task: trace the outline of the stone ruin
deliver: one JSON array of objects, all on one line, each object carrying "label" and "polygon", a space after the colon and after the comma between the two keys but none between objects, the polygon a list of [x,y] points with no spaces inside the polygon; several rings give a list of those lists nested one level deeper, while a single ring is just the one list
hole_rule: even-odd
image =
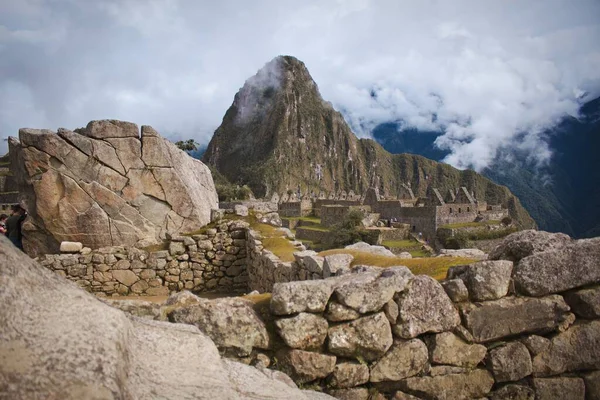
[{"label": "stone ruin", "polygon": [[23,129],[19,130],[19,139],[9,138],[9,152],[12,170],[16,178],[21,199],[30,214],[23,227],[25,251],[32,255],[58,252],[61,241],[76,241],[94,249],[109,246],[122,245],[126,246],[156,243],[171,234],[193,231],[210,222],[210,211],[218,205],[217,195],[210,171],[203,163],[192,158],[162,137],[151,126],[142,126],[141,132],[134,123],[113,120],[91,121],[85,128],[72,131],[62,128],[56,133],[49,130]]},{"label": "stone ruin", "polygon": [[[283,263],[272,256],[248,231],[246,238],[256,256],[261,255],[265,261],[249,272],[249,290],[255,282],[272,281],[272,295],[267,305],[259,307],[243,299],[202,299],[185,292],[176,294],[163,305],[111,300],[112,305],[145,318],[188,324],[210,337],[221,353],[235,360],[256,365],[259,371],[288,374],[296,384],[318,388],[339,399],[523,399],[596,399],[600,393],[600,239],[573,240],[564,234],[524,231],[510,235],[489,256],[489,260],[450,268],[444,281],[438,282],[427,276],[416,276],[403,266],[387,268],[351,266],[352,255],[342,254],[321,257],[312,252],[297,253],[295,263]],[[16,313],[13,301],[4,301],[3,313]],[[27,372],[13,375],[13,382],[27,382]],[[37,290],[26,294],[33,298],[44,295]],[[3,281],[15,286],[4,276],[7,265],[2,267]],[[18,311],[22,316],[31,311],[25,308]],[[166,353],[160,361],[171,363]],[[202,367],[192,362],[191,367],[197,371]],[[48,316],[40,314],[40,321],[48,321]],[[0,328],[13,330],[13,323]],[[45,347],[36,345],[37,352],[43,352]],[[166,343],[153,341],[160,347]]]}]

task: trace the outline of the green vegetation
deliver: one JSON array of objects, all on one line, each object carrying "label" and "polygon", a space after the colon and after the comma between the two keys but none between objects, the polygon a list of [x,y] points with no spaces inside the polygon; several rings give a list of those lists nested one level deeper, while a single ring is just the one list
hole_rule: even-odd
[{"label": "green vegetation", "polygon": [[375,244],[379,233],[375,231],[363,229],[361,223],[364,216],[362,212],[358,210],[351,210],[340,223],[330,228],[331,233],[327,236],[323,242],[324,248],[330,249],[339,248],[361,241],[364,241],[371,244]]},{"label": "green vegetation", "polygon": [[391,249],[398,249],[402,251],[406,251],[410,253],[414,257],[429,257],[431,254],[427,251],[422,249],[422,244],[413,239],[408,239],[404,240],[386,240],[382,242],[382,245]]},{"label": "green vegetation", "polygon": [[434,257],[422,258],[404,259],[397,257],[391,257],[362,252],[358,250],[341,249],[322,251],[319,255],[324,256],[335,254],[350,254],[355,257],[351,265],[366,265],[379,267],[404,266],[408,267],[414,274],[421,274],[428,275],[438,280],[444,279],[448,268],[454,266],[467,264],[477,261],[469,258],[451,257]]},{"label": "green vegetation", "polygon": [[194,139],[187,139],[189,140],[175,142],[175,145],[180,149],[187,152],[188,151],[192,151],[197,150],[197,149],[199,145]]},{"label": "green vegetation", "polygon": [[228,181],[226,177],[217,171],[216,168],[209,166],[212,174],[219,200],[224,202],[228,201],[239,200],[247,200],[252,196],[252,192],[250,188],[246,185],[241,186],[235,185]]},{"label": "green vegetation", "polygon": [[502,238],[519,230],[516,226],[510,226],[503,229],[488,230],[484,229],[468,231],[460,231],[449,237],[442,238],[442,243],[446,249],[456,249],[472,247],[469,243],[472,241],[483,240],[489,240]]}]

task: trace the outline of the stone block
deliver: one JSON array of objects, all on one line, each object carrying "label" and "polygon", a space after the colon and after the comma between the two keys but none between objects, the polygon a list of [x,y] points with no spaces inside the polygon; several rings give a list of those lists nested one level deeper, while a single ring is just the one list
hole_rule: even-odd
[{"label": "stone block", "polygon": [[517,381],[532,374],[532,366],[531,357],[529,352],[525,345],[519,342],[511,342],[499,347],[494,348],[489,351],[487,361],[488,368],[492,373],[497,382],[502,382]]}]

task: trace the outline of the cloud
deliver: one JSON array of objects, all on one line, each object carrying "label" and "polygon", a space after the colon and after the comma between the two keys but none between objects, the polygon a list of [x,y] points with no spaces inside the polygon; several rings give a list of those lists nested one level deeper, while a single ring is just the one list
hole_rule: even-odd
[{"label": "cloud", "polygon": [[189,0],[107,0],[92,2],[69,0],[24,0],[0,2],[0,136],[16,135],[18,127],[74,128],[86,124],[90,119],[117,118],[151,125],[172,139],[191,138],[206,144],[244,81],[279,53],[293,55],[305,62],[325,98],[343,112],[357,134],[365,137],[377,123],[397,120],[407,127],[443,132],[436,145],[451,151],[446,161],[458,167],[482,169],[499,155],[517,151],[527,153],[532,161],[541,165],[551,157],[543,132],[566,115],[576,115],[581,102],[600,95],[600,3],[594,0],[580,0],[576,8],[567,0],[546,0],[486,2],[465,0],[446,1],[350,0],[293,2],[270,0],[242,3],[238,1],[200,2]]}]

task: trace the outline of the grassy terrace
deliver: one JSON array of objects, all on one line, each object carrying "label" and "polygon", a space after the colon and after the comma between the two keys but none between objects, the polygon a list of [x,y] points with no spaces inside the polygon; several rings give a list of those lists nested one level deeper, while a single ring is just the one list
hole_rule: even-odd
[{"label": "grassy terrace", "polygon": [[501,223],[500,221],[496,220],[488,220],[490,221],[472,222],[458,223],[452,224],[448,224],[440,226],[440,228],[456,229],[457,228],[478,227],[483,227],[493,225],[500,225]]},{"label": "grassy terrace", "polygon": [[320,257],[335,254],[351,254],[354,258],[352,265],[365,265],[381,267],[401,266],[406,266],[415,274],[419,274],[428,275],[438,280],[444,279],[448,268],[454,266],[468,264],[476,261],[468,258],[440,257],[419,258],[409,259],[403,259],[396,257],[390,257],[372,254],[355,250],[343,249],[329,250],[319,253]]},{"label": "grassy terrace", "polygon": [[430,255],[428,252],[421,249],[422,245],[418,242],[410,239],[404,240],[386,240],[382,242],[382,245],[390,248],[394,248],[401,249],[410,253],[414,257],[427,257]]}]

